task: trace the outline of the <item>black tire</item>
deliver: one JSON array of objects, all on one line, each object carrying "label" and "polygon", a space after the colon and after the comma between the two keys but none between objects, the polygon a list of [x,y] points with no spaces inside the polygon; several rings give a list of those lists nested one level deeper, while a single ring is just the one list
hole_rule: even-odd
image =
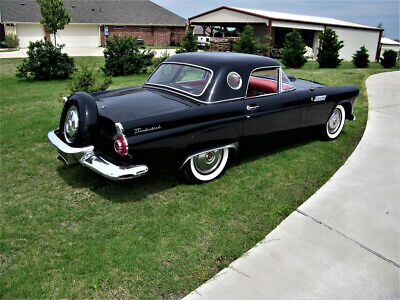
[{"label": "black tire", "polygon": [[[97,107],[96,103],[94,99],[91,95],[84,93],[77,93],[72,95],[69,100],[65,104],[61,116],[60,120],[59,129],[60,136],[68,145],[73,146],[86,146],[90,144],[90,138],[91,134],[94,130],[97,122],[98,114]],[[66,125],[66,119],[72,114],[68,114],[74,109],[76,110],[78,127],[74,135],[72,135],[66,131],[71,127]]]},{"label": "black tire", "polygon": [[[229,148],[226,148],[215,151],[211,151],[202,153],[188,160],[182,169],[182,173],[186,180],[190,183],[203,183],[211,181],[223,175],[229,162],[230,152]],[[198,161],[201,159],[209,160],[206,157],[207,155],[212,156],[209,161],[216,158],[215,164],[210,164],[209,168],[208,170],[206,164],[208,163],[205,161],[202,163]]]},{"label": "black tire", "polygon": [[326,122],[322,127],[321,125],[321,134],[323,139],[326,140],[333,140],[337,138],[339,136],[343,129],[345,123],[346,117],[345,108],[341,105],[336,105],[331,114]]}]

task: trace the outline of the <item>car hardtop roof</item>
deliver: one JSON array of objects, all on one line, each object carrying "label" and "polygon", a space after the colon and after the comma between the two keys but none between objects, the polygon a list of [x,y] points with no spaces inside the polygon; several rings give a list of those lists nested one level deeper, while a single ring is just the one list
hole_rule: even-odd
[{"label": "car hardtop roof", "polygon": [[255,55],[239,53],[215,52],[191,52],[189,53],[184,53],[178,54],[171,56],[164,61],[171,63],[173,62],[190,64],[204,67],[215,71],[222,66],[227,65],[234,66],[241,69],[244,68],[254,70],[252,69],[263,67],[278,67],[281,65],[273,59],[267,57]]}]

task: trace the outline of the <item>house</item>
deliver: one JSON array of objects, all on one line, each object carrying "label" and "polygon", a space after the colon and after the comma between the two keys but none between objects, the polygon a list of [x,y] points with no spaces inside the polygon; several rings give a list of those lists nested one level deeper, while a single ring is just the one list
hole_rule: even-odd
[{"label": "house", "polygon": [[337,33],[339,40],[344,40],[344,46],[340,51],[340,58],[347,60],[351,60],[353,54],[364,44],[372,58],[379,59],[380,42],[383,29],[331,18],[293,14],[245,8],[239,8],[227,6],[222,6],[191,17],[188,20],[190,26],[203,26],[200,28],[210,28],[212,37],[216,27],[225,31],[229,28],[235,28],[238,34],[246,24],[252,25],[256,36],[262,43],[266,34],[271,35],[273,44],[278,48],[282,47],[283,42],[286,34],[295,28],[299,30],[307,46],[313,49],[314,57],[319,45],[319,34],[327,28],[331,28]]},{"label": "house", "polygon": [[382,37],[381,42],[381,57],[384,52],[385,51],[390,49],[396,51],[399,55],[400,49],[400,42],[395,41],[391,39],[384,37]]},{"label": "house", "polygon": [[[105,44],[107,39],[112,39],[114,35],[122,36],[126,35],[143,39],[146,45],[169,45],[175,42],[181,42],[186,29],[186,20],[166,9],[148,0],[65,0],[64,4],[71,16],[71,21],[64,29],[57,32],[57,43],[63,44],[67,47],[97,47]],[[35,0],[0,0],[0,30],[4,31],[2,35],[12,32],[18,36],[21,48],[26,48],[30,41],[36,41],[45,37],[50,40],[54,38],[46,32],[44,26],[40,24],[41,17],[38,5]]]}]

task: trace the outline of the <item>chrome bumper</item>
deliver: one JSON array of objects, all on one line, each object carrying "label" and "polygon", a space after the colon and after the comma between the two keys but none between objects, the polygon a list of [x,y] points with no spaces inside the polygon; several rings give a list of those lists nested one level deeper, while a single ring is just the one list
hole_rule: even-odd
[{"label": "chrome bumper", "polygon": [[78,162],[84,166],[105,177],[114,180],[123,180],[138,177],[146,174],[148,170],[148,166],[142,165],[119,166],[112,163],[100,156],[97,156],[94,152],[94,146],[90,146],[79,148],[71,147],[62,141],[57,135],[58,129],[49,132],[47,136],[50,141],[59,151],[59,159],[67,165],[70,165]]}]

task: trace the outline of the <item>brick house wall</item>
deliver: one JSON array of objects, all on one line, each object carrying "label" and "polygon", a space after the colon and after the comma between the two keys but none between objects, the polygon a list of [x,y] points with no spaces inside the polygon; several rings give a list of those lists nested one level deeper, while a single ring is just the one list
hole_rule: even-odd
[{"label": "brick house wall", "polygon": [[171,41],[182,43],[182,39],[185,32],[185,27],[172,27],[164,26],[166,27],[144,26],[130,26],[132,25],[122,26],[108,25],[108,37],[105,37],[104,32],[104,26],[101,26],[101,45],[105,45],[106,39],[112,39],[114,35],[135,37],[144,40],[145,45],[154,45],[165,46],[170,45]]}]

